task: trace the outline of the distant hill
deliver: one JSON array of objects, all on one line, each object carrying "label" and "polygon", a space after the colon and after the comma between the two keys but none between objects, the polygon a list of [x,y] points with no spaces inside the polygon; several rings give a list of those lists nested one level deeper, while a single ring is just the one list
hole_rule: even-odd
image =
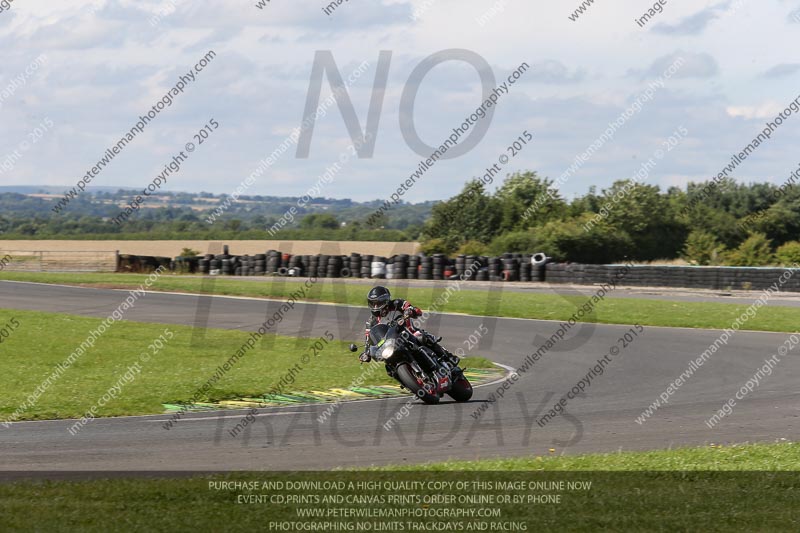
[{"label": "distant hill", "polygon": [[[11,185],[9,186],[0,186],[0,193],[36,194],[40,193],[47,194],[62,194],[73,186],[30,185],[32,186],[16,185]],[[121,189],[134,191],[136,189],[133,187],[128,188],[124,187],[102,186],[93,187],[93,190],[102,191],[109,191],[114,192]]]},{"label": "distant hill", "polygon": [[[282,236],[291,234],[294,239],[377,240],[390,241],[415,239],[436,202],[426,202],[417,204],[399,203],[377,222],[367,223],[367,219],[384,203],[383,199],[359,203],[350,199],[314,198],[303,202],[300,197],[282,197],[257,195],[241,196],[234,202],[225,194],[177,192],[165,192],[148,197],[145,203],[121,224],[113,222],[141,190],[125,189],[118,187],[93,187],[71,200],[65,209],[57,213],[52,210],[67,188],[43,185],[0,186],[0,239],[27,238],[87,238],[94,236],[105,238],[140,238],[150,236],[170,239],[179,237],[203,239],[240,237],[257,239],[274,236],[267,231],[281,220]],[[303,219],[312,214],[321,215],[317,218]],[[286,215],[292,207],[295,211],[291,217]]]}]

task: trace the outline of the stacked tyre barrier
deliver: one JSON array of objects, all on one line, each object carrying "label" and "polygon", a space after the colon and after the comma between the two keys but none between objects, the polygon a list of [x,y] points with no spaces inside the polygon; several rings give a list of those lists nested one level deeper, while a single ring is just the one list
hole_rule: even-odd
[{"label": "stacked tyre barrier", "polygon": [[119,270],[129,272],[145,272],[154,270],[159,266],[167,264],[174,272],[218,276],[270,276],[379,279],[398,280],[448,280],[512,282],[544,281],[544,265],[548,259],[544,254],[530,254],[508,253],[497,257],[469,255],[460,255],[452,259],[445,254],[423,255],[398,254],[390,257],[353,253],[349,255],[294,255],[275,250],[267,250],[264,254],[236,255],[229,253],[228,246],[223,246],[223,253],[191,257],[178,257],[174,259],[124,255],[120,256]]},{"label": "stacked tyre barrier", "polygon": [[386,262],[386,258],[381,256],[373,256],[370,264],[369,277],[376,279],[386,279],[387,273]]},{"label": "stacked tyre barrier", "polygon": [[453,259],[441,253],[429,256],[401,254],[389,257],[353,253],[349,255],[294,255],[275,250],[268,250],[262,254],[240,256],[231,254],[225,245],[222,254],[174,258],[126,255],[120,255],[118,270],[122,272],[151,272],[161,266],[167,267],[176,272],[192,274],[230,276],[270,276],[404,280],[452,280],[506,282],[545,282],[558,284],[594,285],[615,282],[617,287],[660,287],[723,290],[763,290],[772,286],[783,276],[787,278],[779,288],[784,291],[800,292],[800,268],[787,277],[785,268],[751,267],[630,266],[622,278],[617,277],[623,265],[596,265],[555,263],[543,253],[530,254],[508,253],[498,256],[459,255]]},{"label": "stacked tyre barrier", "polygon": [[360,258],[361,269],[360,270],[360,278],[364,278],[366,279],[370,277],[371,269],[371,264],[374,256],[370,255],[362,255]]},{"label": "stacked tyre barrier", "polygon": [[800,269],[789,269],[777,267],[712,267],[690,266],[630,266],[622,278],[617,277],[624,265],[594,265],[547,263],[545,267],[545,280],[549,283],[565,283],[581,285],[594,285],[615,282],[617,287],[658,287],[717,290],[721,291],[742,290],[764,290],[777,285],[781,291],[800,292]]},{"label": "stacked tyre barrier", "polygon": [[406,271],[406,279],[420,279],[420,269],[422,264],[420,256],[416,255],[409,255],[408,258],[408,268]]},{"label": "stacked tyre barrier", "polygon": [[444,276],[446,256],[443,254],[434,254],[432,258],[432,280],[443,280]]}]

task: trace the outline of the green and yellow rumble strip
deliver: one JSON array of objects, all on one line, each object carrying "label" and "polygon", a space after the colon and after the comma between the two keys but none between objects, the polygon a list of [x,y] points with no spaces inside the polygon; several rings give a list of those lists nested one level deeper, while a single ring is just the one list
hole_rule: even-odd
[{"label": "green and yellow rumble strip", "polygon": [[[266,394],[261,398],[248,397],[235,399],[223,400],[216,402],[199,402],[188,406],[179,404],[163,404],[167,413],[181,411],[198,412],[225,409],[238,409],[287,406],[303,404],[325,403],[408,396],[410,394],[398,385],[377,385],[347,388],[333,388],[322,391],[317,390],[298,392],[289,392],[281,394]],[[491,382],[502,378],[507,373],[502,369],[465,369],[464,374],[470,381],[475,386]]]}]

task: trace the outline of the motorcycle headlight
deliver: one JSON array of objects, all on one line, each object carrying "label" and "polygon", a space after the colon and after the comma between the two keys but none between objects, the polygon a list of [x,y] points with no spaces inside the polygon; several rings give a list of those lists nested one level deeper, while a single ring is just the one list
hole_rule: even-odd
[{"label": "motorcycle headlight", "polygon": [[395,349],[395,339],[389,339],[383,344],[382,349],[380,355],[382,359],[386,359],[390,358],[393,354]]}]

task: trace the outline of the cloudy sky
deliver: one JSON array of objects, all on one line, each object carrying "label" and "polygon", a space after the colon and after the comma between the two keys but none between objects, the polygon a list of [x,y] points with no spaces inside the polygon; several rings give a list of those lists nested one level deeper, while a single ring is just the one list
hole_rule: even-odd
[{"label": "cloudy sky", "polygon": [[[0,174],[2,185],[73,185],[210,49],[217,56],[177,98],[93,180],[91,186],[145,187],[212,117],[221,125],[168,182],[168,189],[229,193],[302,122],[316,52],[329,50],[345,79],[366,60],[369,69],[347,89],[361,127],[365,127],[381,50],[392,52],[373,155],[365,159],[351,158],[321,195],[362,200],[384,198],[415,170],[421,157],[405,142],[399,120],[412,114],[417,135],[430,145],[438,145],[482,102],[479,72],[461,60],[439,63],[418,84],[413,110],[400,104],[411,72],[426,58],[443,50],[466,49],[485,59],[499,84],[523,62],[532,66],[499,102],[479,145],[461,157],[439,161],[405,198],[414,201],[446,198],[458,192],[468,178],[484,173],[526,129],[535,139],[504,167],[503,172],[531,169],[556,180],[652,83],[664,83],[560,189],[568,197],[631,175],[681,126],[689,134],[653,168],[646,182],[666,187],[715,176],[773,117],[800,95],[800,0],[748,0],[679,2],[672,0],[643,28],[636,23],[649,3],[630,0],[598,0],[574,21],[569,18],[580,0],[549,2],[524,0],[349,0],[326,15],[323,0],[271,0],[260,10],[254,1],[16,0],[0,13],[0,118],[0,162],[13,159]],[[292,146],[248,189],[251,194],[303,195],[353,142],[337,105],[317,121],[307,158],[299,158]],[[797,144],[800,116],[789,120],[736,171],[738,180],[783,182],[798,164]],[[681,69],[664,78],[664,70],[680,57]],[[331,93],[327,80],[323,84],[322,99]]]}]

